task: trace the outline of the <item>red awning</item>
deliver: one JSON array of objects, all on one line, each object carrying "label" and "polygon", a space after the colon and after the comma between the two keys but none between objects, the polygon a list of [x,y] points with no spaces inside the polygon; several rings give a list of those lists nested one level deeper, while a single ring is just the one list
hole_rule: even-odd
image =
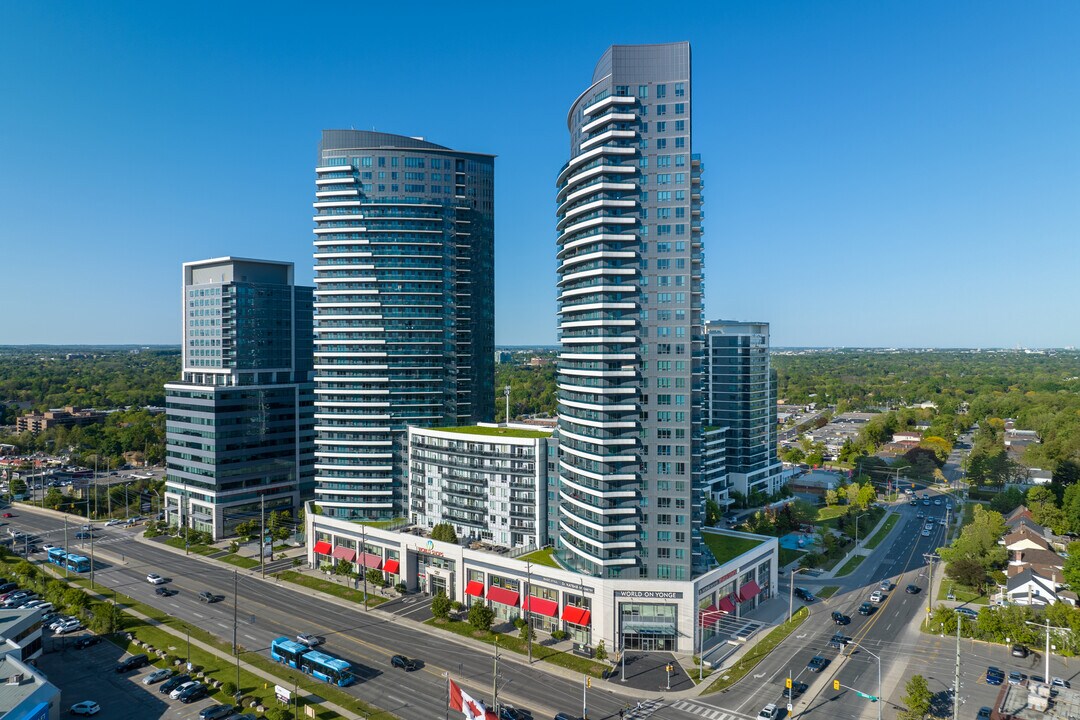
[{"label": "red awning", "polygon": [[760,592],[760,588],[755,581],[750,581],[741,587],[739,591],[738,598],[740,602],[743,602],[751,599]]},{"label": "red awning", "polygon": [[725,614],[717,610],[701,613],[700,624],[704,627],[711,626],[717,623]]},{"label": "red awning", "polygon": [[465,590],[466,595],[482,598],[485,596],[484,587],[483,583],[479,581],[469,581]]},{"label": "red awning", "polygon": [[525,599],[522,607],[524,610],[553,618],[558,616],[558,603],[554,601],[532,596]]},{"label": "red awning", "polygon": [[333,557],[339,559],[353,562],[356,556],[356,551],[345,547],[340,546],[333,549]]},{"label": "red awning", "polygon": [[330,543],[325,541],[317,541],[313,549],[316,554],[330,555],[332,551],[332,547]]},{"label": "red awning", "polygon": [[386,572],[392,574],[397,574],[399,571],[399,561],[395,559],[388,559],[385,563],[383,569]]},{"label": "red awning", "polygon": [[516,607],[519,602],[519,593],[493,585],[488,588],[488,599],[501,604]]},{"label": "red awning", "polygon": [[734,614],[736,609],[734,604],[731,599],[727,596],[726,596],[720,600],[718,604],[718,609],[722,611],[730,614]]},{"label": "red awning", "polygon": [[569,623],[581,626],[589,626],[591,615],[590,611],[580,607],[572,605],[566,605],[563,610],[563,619]]},{"label": "red awning", "polygon": [[363,565],[368,568],[377,569],[381,566],[382,560],[379,556],[369,553],[362,553],[361,560]]},{"label": "red awning", "polygon": [[699,610],[699,614],[707,614],[716,612],[718,610],[717,605],[713,604],[702,610]]}]

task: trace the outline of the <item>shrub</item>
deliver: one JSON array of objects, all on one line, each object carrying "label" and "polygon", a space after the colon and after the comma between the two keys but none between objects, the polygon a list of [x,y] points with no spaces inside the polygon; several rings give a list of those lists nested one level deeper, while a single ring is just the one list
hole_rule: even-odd
[{"label": "shrub", "polygon": [[458,612],[462,609],[463,605],[460,601],[454,600],[451,604],[451,608],[453,612]]},{"label": "shrub", "polygon": [[279,707],[269,708],[265,715],[266,720],[292,720],[293,716],[291,708],[287,710],[284,708]]},{"label": "shrub", "polygon": [[468,614],[468,623],[475,629],[479,631],[489,631],[495,619],[495,613],[492,609],[481,602],[476,602],[470,606]]},{"label": "shrub", "polygon": [[432,539],[455,544],[458,544],[458,537],[452,525],[444,522],[436,524],[431,531],[431,535]]},{"label": "shrub", "polygon": [[602,639],[596,647],[594,653],[595,659],[599,661],[603,661],[607,659],[608,655],[605,645],[604,641]]},{"label": "shrub", "polygon": [[444,592],[440,592],[432,599],[431,608],[432,614],[437,618],[444,619],[448,618],[451,610],[452,604]]},{"label": "shrub", "polygon": [[407,587],[404,582],[400,582],[395,585],[397,592],[403,595],[407,592]]},{"label": "shrub", "polygon": [[566,631],[558,629],[551,633],[552,638],[558,641],[564,640],[568,635]]},{"label": "shrub", "polygon": [[235,683],[231,681],[226,681],[220,688],[222,693],[230,697],[234,697],[237,692],[237,687]]}]

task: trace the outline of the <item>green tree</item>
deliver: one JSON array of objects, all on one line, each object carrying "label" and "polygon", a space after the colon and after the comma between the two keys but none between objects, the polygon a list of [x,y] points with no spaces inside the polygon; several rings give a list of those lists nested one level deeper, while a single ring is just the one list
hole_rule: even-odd
[{"label": "green tree", "polygon": [[449,617],[452,607],[452,602],[444,592],[441,591],[433,597],[431,605],[431,611],[435,618],[446,619]]},{"label": "green tree", "polygon": [[990,505],[991,509],[1001,513],[1009,513],[1024,502],[1024,494],[1019,488],[1013,487],[1010,487],[1000,492],[991,500]]},{"label": "green tree", "polygon": [[831,507],[836,505],[839,501],[839,493],[833,489],[828,489],[825,494],[825,500],[826,506]]},{"label": "green tree", "polygon": [[1072,588],[1080,588],[1080,541],[1074,541],[1069,543],[1067,550],[1068,555],[1063,564],[1063,578]]},{"label": "green tree", "polygon": [[333,570],[334,574],[345,576],[352,576],[354,573],[354,566],[350,561],[343,559],[339,559],[334,565]]},{"label": "green tree", "polygon": [[90,599],[88,595],[78,588],[69,588],[63,592],[62,600],[63,604],[71,614],[80,615],[86,611],[90,605]]},{"label": "green tree", "polygon": [[965,527],[951,545],[938,549],[938,554],[948,564],[964,558],[978,560],[986,570],[1004,566],[1007,558],[1007,550],[996,541],[1005,533],[1005,523],[1000,513],[984,509],[981,504],[975,504],[974,509],[973,520]]},{"label": "green tree", "polygon": [[495,611],[482,602],[475,602],[470,606],[467,617],[469,624],[475,629],[479,631],[489,631],[494,621],[495,617]]},{"label": "green tree", "polygon": [[374,568],[369,568],[365,574],[365,576],[368,582],[378,587],[382,587],[386,584],[380,571]]},{"label": "green tree", "polygon": [[88,624],[91,630],[100,634],[109,634],[117,632],[123,629],[127,617],[123,611],[114,604],[106,602],[94,603],[91,618]]},{"label": "green tree", "polygon": [[933,695],[925,678],[921,675],[917,674],[907,681],[905,688],[906,692],[902,699],[906,709],[898,715],[906,720],[921,720],[931,711]]},{"label": "green tree", "polygon": [[876,490],[870,482],[860,486],[857,496],[857,506],[860,510],[864,510],[870,506],[875,500],[877,495]]},{"label": "green tree", "polygon": [[982,593],[988,571],[978,559],[967,557],[961,557],[948,564],[946,568],[946,575],[950,578],[963,585],[974,588],[977,592]]},{"label": "green tree", "polygon": [[601,662],[605,661],[608,657],[608,653],[606,649],[605,644],[602,638],[599,643],[595,646],[594,655],[595,659]]},{"label": "green tree", "polygon": [[443,522],[435,525],[430,532],[432,539],[454,544],[458,544],[458,537],[453,527],[450,523]]},{"label": "green tree", "polygon": [[722,511],[720,505],[716,501],[711,498],[706,498],[705,504],[706,514],[706,526],[711,527],[715,527],[719,525],[722,515]]},{"label": "green tree", "polygon": [[276,707],[271,707],[266,712],[265,716],[266,720],[293,720],[294,716],[292,708]]}]

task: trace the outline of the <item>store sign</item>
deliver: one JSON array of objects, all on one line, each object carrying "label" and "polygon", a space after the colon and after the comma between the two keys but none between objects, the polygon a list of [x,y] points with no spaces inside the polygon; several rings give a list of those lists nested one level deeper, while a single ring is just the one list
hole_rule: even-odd
[{"label": "store sign", "polygon": [[680,599],[684,596],[682,592],[672,591],[615,591],[614,596],[618,597],[644,599]]},{"label": "store sign", "polygon": [[434,543],[432,540],[428,540],[424,545],[416,545],[414,549],[418,552],[438,557],[445,557],[445,553],[441,551],[435,550]]},{"label": "store sign", "polygon": [[291,691],[279,685],[275,685],[275,693],[276,699],[282,702],[286,702],[286,703],[291,701]]},{"label": "store sign", "polygon": [[735,576],[737,572],[736,570],[731,570],[723,576],[698,589],[698,595],[700,596],[705,594],[712,590],[727,580]]}]

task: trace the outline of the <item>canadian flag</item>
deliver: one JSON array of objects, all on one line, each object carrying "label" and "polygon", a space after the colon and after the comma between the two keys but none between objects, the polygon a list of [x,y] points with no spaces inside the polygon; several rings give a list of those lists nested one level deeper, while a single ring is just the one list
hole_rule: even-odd
[{"label": "canadian flag", "polygon": [[463,712],[465,720],[497,720],[496,714],[492,711],[487,710],[482,702],[474,699],[466,693],[453,681],[449,679],[449,708]]}]

